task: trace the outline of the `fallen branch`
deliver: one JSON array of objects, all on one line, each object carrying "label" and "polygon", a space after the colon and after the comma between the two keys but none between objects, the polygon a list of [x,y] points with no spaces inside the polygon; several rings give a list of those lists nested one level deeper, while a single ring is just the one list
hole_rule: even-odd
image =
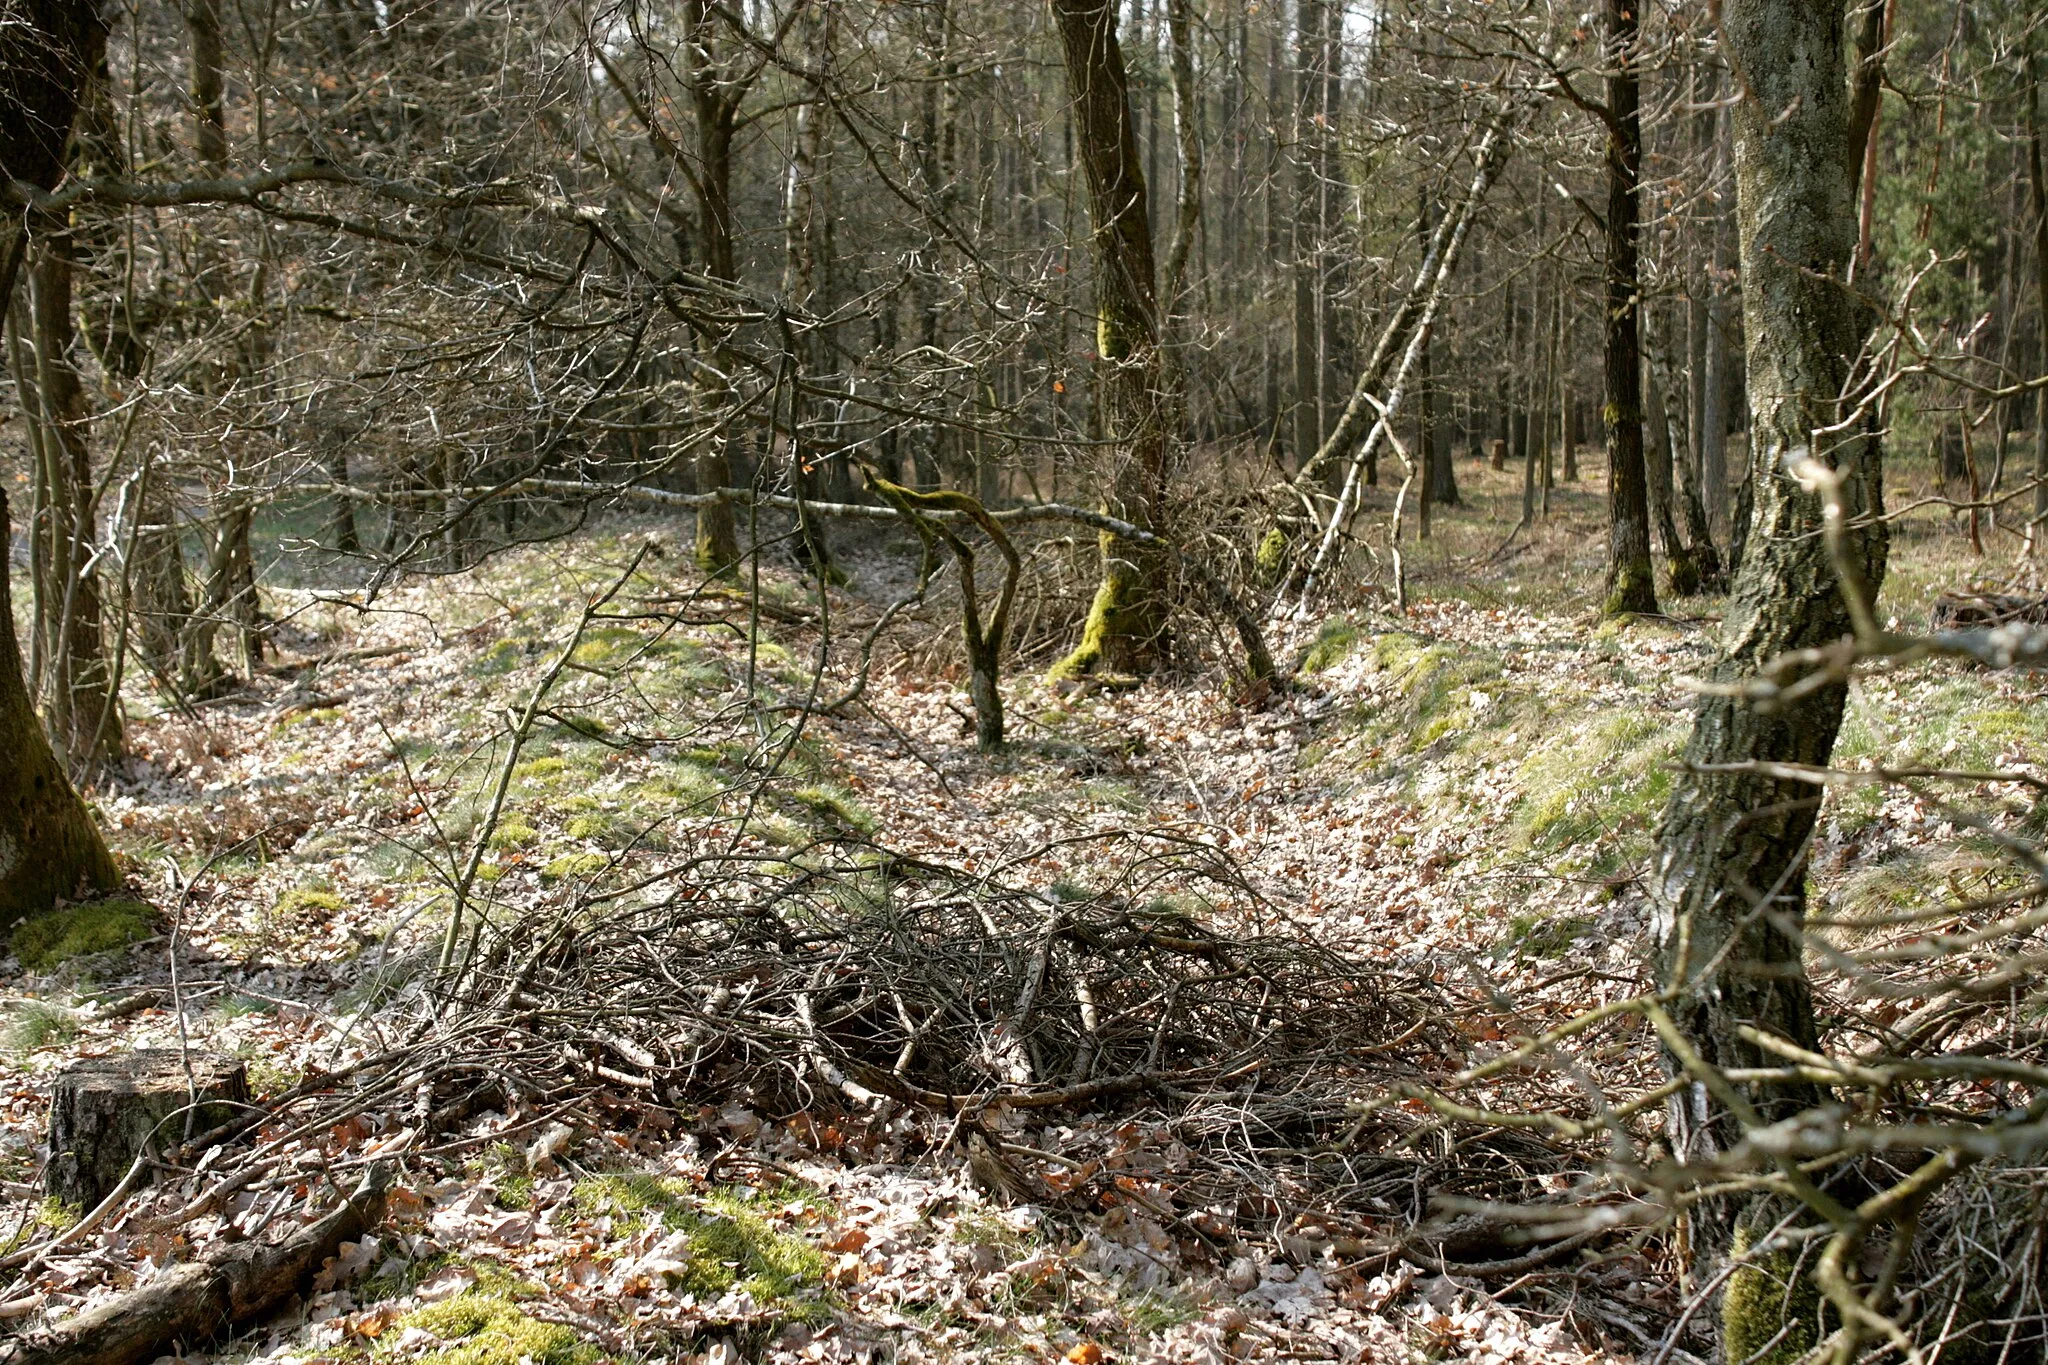
[{"label": "fallen branch", "polygon": [[389,1168],[373,1164],[358,1187],[339,1208],[280,1244],[230,1243],[189,1262],[168,1268],[145,1285],[68,1320],[0,1343],[0,1361],[8,1365],[138,1365],[170,1352],[174,1346],[203,1342],[262,1317],[298,1290],[345,1242],[359,1240],[380,1220],[386,1203]]}]

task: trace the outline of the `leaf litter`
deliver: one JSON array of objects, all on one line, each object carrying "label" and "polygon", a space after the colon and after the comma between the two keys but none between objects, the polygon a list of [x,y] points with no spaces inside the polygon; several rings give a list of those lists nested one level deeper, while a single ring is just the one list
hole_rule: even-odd
[{"label": "leaf litter", "polygon": [[[616,623],[585,643],[518,763],[498,828],[484,831],[479,793],[505,756],[502,714],[525,697],[602,568],[654,535],[634,524],[562,557],[513,556],[454,583],[408,585],[361,617],[307,598],[279,635],[280,659],[224,704],[135,724],[136,764],[100,805],[165,928],[153,941],[28,977],[22,999],[65,1014],[9,1053],[0,1167],[14,1247],[47,1246],[73,1212],[48,1207],[34,1178],[49,1077],[71,1059],[184,1042],[244,1058],[256,1097],[280,1102],[254,1130],[182,1159],[91,1233],[14,1263],[0,1315],[19,1327],[85,1310],[225,1236],[264,1237],[314,1219],[367,1163],[397,1164],[392,1217],[342,1252],[295,1312],[224,1349],[226,1358],[289,1361],[691,1360],[1584,1360],[1632,1357],[1673,1314],[1657,1245],[1619,1236],[1504,1283],[1394,1252],[1430,1211],[1428,1152],[1385,1170],[1371,1148],[1427,1147],[1443,1129],[1397,1107],[1333,1150],[1348,1099],[1483,1058],[1537,1024],[1637,989],[1641,899],[1626,894],[1654,821],[1642,802],[1710,647],[1698,628],[1639,626],[1623,646],[1575,621],[1446,601],[1355,623],[1356,642],[1259,711],[1183,683],[1080,695],[1006,678],[1018,742],[993,761],[974,754],[956,681],[915,679],[881,654],[863,706],[795,718],[814,685],[817,630],[773,621],[750,649],[743,608]],[[387,1063],[417,1044],[454,873],[480,843],[470,992],[440,1036],[447,1074]],[[1311,998],[1341,981],[1319,958],[1372,965],[1373,995],[1320,1000],[1324,1038],[1294,1038],[1229,978],[1278,980]],[[1826,827],[1820,873],[1852,871],[1843,850],[1920,837],[1939,816],[1897,800]],[[719,964],[769,918],[778,933],[732,981],[697,979],[648,943],[684,944]],[[1059,1106],[951,1104],[946,1096],[1044,1093],[1072,1075],[1145,1081]],[[1329,1099],[1296,1093],[1350,1026],[1349,1056],[1385,1051]],[[1562,1190],[1576,1173],[1507,1142],[1493,1156],[1505,1183]],[[1229,1019],[1159,1010],[1193,960]],[[1025,982],[1062,997],[1028,1038],[1002,1035]],[[560,1010],[504,1006],[552,974],[551,999],[581,982],[597,1010]],[[1121,953],[1110,998],[1089,1001],[1091,959]],[[827,905],[868,929],[790,935]],[[861,975],[898,946],[894,995]],[[632,585],[650,600],[672,589],[657,560]],[[1119,1010],[1158,1026],[1161,1044],[1115,1024]],[[1566,712],[1594,712],[1569,743],[1557,733]],[[842,620],[874,609],[850,594],[833,602]],[[740,706],[749,671],[771,707]],[[665,971],[667,996],[633,994]]]}]

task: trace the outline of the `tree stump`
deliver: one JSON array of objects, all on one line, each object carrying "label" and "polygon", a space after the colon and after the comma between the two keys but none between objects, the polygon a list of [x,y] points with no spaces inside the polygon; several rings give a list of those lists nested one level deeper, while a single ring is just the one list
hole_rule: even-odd
[{"label": "tree stump", "polygon": [[1488,443],[1488,459],[1490,468],[1494,470],[1501,470],[1505,468],[1507,457],[1507,440],[1495,438]]},{"label": "tree stump", "polygon": [[146,1141],[161,1153],[185,1139],[188,1129],[186,1113],[194,1083],[200,1104],[189,1131],[203,1132],[232,1120],[249,1098],[246,1071],[242,1061],[215,1053],[190,1053],[191,1077],[176,1049],[140,1049],[128,1053],[76,1062],[59,1074],[53,1087],[45,1181],[48,1194],[87,1209],[96,1206],[125,1176]]}]

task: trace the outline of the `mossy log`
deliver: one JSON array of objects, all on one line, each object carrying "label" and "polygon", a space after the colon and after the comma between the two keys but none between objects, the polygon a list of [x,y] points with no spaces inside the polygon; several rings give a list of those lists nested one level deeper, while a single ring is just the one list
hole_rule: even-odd
[{"label": "mossy log", "polygon": [[347,1242],[360,1240],[383,1216],[388,1175],[383,1166],[374,1166],[346,1202],[318,1222],[276,1245],[236,1242],[222,1244],[197,1259],[165,1269],[147,1283],[61,1323],[14,1338],[3,1356],[8,1365],[137,1365],[170,1352],[175,1347],[204,1343],[242,1324],[261,1319],[292,1296]]},{"label": "mossy log", "polygon": [[186,1137],[188,1109],[196,1087],[198,1111],[189,1125],[192,1132],[203,1132],[233,1120],[249,1100],[246,1070],[240,1060],[211,1053],[190,1053],[191,1072],[176,1049],[144,1049],[76,1062],[57,1076],[52,1093],[45,1188],[53,1197],[88,1209],[96,1205],[120,1183],[147,1142],[164,1151]]}]

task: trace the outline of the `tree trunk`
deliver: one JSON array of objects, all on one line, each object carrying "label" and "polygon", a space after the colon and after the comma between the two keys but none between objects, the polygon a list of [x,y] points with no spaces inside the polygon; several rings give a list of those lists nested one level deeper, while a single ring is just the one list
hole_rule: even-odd
[{"label": "tree trunk", "polygon": [[1652,520],[1664,550],[1668,588],[1673,594],[1683,596],[1698,591],[1697,577],[1690,552],[1678,532],[1673,514],[1674,435],[1677,423],[1669,415],[1661,384],[1653,379],[1647,390],[1645,462]]},{"label": "tree trunk", "polygon": [[[732,201],[732,145],[738,111],[748,83],[730,80],[715,56],[721,46],[716,32],[720,21],[706,0],[686,0],[683,76],[691,100],[697,137],[697,162],[691,182],[698,203],[698,227],[706,275],[729,282],[737,282]],[[700,570],[710,575],[735,572],[740,558],[734,514],[730,503],[717,502],[698,509],[694,557]],[[705,442],[695,462],[699,493],[734,486],[727,431]],[[720,373],[732,373],[731,363],[719,363]]]},{"label": "tree trunk", "polygon": [[[1117,6],[1109,0],[1052,0],[1072,97],[1073,120],[1088,185],[1096,274],[1098,379],[1093,386],[1100,432],[1112,445],[1115,468],[1106,481],[1105,511],[1142,529],[1151,530],[1167,474],[1170,445],[1181,429],[1179,407],[1163,382],[1153,248],[1122,53],[1117,38]],[[1162,565],[1157,554],[1104,532],[1100,541],[1102,574],[1078,647],[1054,668],[1054,676],[1076,677],[1101,669],[1135,670],[1156,658],[1165,630]]]},{"label": "tree trunk", "polygon": [[[1865,432],[1815,436],[1840,421],[1843,388],[1868,321],[1841,282],[1854,250],[1842,9],[1792,0],[1729,0],[1723,11],[1730,59],[1749,84],[1735,110],[1741,263],[1751,418],[1752,529],[1726,614],[1725,655],[1712,674],[1721,683],[1744,679],[1787,651],[1823,647],[1850,633],[1848,612],[1821,536],[1822,505],[1787,473],[1787,457],[1807,450],[1841,472],[1853,552],[1873,592],[1886,563],[1879,447]],[[1817,1033],[1802,957],[1806,847],[1820,804],[1814,786],[1750,771],[1704,770],[1757,763],[1826,764],[1841,717],[1847,688],[1836,682],[1765,711],[1724,695],[1703,699],[1661,832],[1655,879],[1659,974],[1681,993],[1673,1014],[1687,1041],[1707,1064],[1725,1068],[1775,1065],[1777,1061],[1738,1032],[1749,1026],[1813,1049]],[[1674,1107],[1674,1148],[1688,1158],[1724,1147],[1737,1136],[1731,1116],[1690,1097]],[[1796,1112],[1818,1097],[1809,1087],[1739,1087],[1766,1123]],[[1695,1245],[1712,1255],[1726,1230],[1696,1222]]]},{"label": "tree trunk", "polygon": [[39,561],[45,566],[35,627],[42,644],[41,696],[51,737],[75,769],[93,769],[120,756],[122,729],[105,635],[105,612],[94,562],[98,557],[98,502],[91,455],[90,420],[85,392],[72,358],[76,335],[72,312],[72,239],[64,221],[39,216],[35,226],[47,235],[32,248],[29,274],[31,346],[13,351],[37,464],[41,516],[29,531],[41,540]]},{"label": "tree trunk", "polygon": [[1292,341],[1294,392],[1292,438],[1300,458],[1306,459],[1321,446],[1321,373],[1317,328],[1316,265],[1323,247],[1324,226],[1318,212],[1322,202],[1314,149],[1319,140],[1316,118],[1322,81],[1316,68],[1321,49],[1322,14],[1327,0],[1297,0],[1295,33],[1294,110],[1293,322]]},{"label": "tree trunk", "polygon": [[[1438,406],[1439,393],[1434,353],[1435,329],[1432,325],[1429,335],[1424,338],[1418,387],[1418,406],[1426,503],[1441,507],[1459,506],[1460,498],[1448,433]],[[1435,204],[1425,195],[1419,220],[1421,242],[1426,252],[1436,221],[1442,217],[1441,207]]]},{"label": "tree trunk", "polygon": [[[2028,157],[2031,206],[2035,221],[2035,282],[2039,312],[2037,326],[2041,373],[2048,373],[2048,178],[2048,167],[2044,167],[2044,135],[2039,90],[2040,80],[2036,54],[2028,53],[2026,59],[2028,107]],[[2033,521],[2029,529],[2028,543],[2038,552],[2043,544],[2042,523],[2048,519],[2048,386],[2035,392],[2035,480]]]},{"label": "tree trunk", "polygon": [[[1729,213],[1725,202],[1712,202],[1712,265],[1705,317],[1704,366],[1699,423],[1701,438],[1699,469],[1708,526],[1714,536],[1733,544],[1727,457],[1729,372],[1733,354],[1728,342],[1728,295],[1725,284],[1730,263]],[[1729,155],[1727,111],[1717,112],[1711,183],[1717,187],[1726,185]],[[1722,83],[1716,78],[1711,90],[1717,98]]]},{"label": "tree trunk", "polygon": [[1639,28],[1636,0],[1606,0],[1610,74],[1607,81],[1609,127],[1606,154],[1608,181],[1605,271],[1605,404],[1603,410],[1607,441],[1610,516],[1606,614],[1656,613],[1657,608],[1651,553],[1642,426],[1639,249],[1641,135],[1638,78],[1633,65]]},{"label": "tree trunk", "polygon": [[[122,881],[87,807],[72,788],[38,721],[24,682],[4,558],[0,560],[0,753],[10,757],[0,768],[0,926],[51,907],[57,899],[117,889]],[[4,489],[0,489],[0,549],[12,543]],[[19,230],[0,228],[0,248],[12,245],[3,240]]]}]

